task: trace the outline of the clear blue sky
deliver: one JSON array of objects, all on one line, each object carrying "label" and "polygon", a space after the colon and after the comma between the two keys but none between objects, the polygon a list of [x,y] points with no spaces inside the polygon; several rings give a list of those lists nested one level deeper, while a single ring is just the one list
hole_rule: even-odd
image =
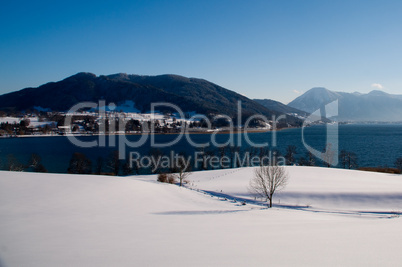
[{"label": "clear blue sky", "polygon": [[81,71],[90,72],[100,75],[122,72],[133,74],[153,75],[170,73],[206,79],[252,98],[269,98],[288,103],[300,93],[317,86],[323,86],[331,90],[368,92],[379,87],[390,93],[402,93],[402,0],[366,1],[284,0],[246,1],[173,1],[39,1],[2,1],[0,10],[0,94],[31,86],[35,87],[49,81],[57,81]]}]

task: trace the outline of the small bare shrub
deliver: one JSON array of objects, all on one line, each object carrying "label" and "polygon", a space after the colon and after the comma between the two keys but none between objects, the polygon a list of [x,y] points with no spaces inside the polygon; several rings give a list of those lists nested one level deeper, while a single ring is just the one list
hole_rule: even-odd
[{"label": "small bare shrub", "polygon": [[175,176],[171,174],[170,173],[167,177],[167,182],[171,184],[175,184],[177,182]]},{"label": "small bare shrub", "polygon": [[168,175],[165,173],[160,173],[159,175],[158,173],[157,180],[158,182],[167,183],[168,181]]}]

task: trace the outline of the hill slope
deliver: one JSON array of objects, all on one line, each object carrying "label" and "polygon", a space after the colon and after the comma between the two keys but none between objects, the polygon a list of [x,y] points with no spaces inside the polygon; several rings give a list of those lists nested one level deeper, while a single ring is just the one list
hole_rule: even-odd
[{"label": "hill slope", "polygon": [[277,101],[269,99],[253,99],[254,101],[271,110],[272,110],[285,114],[293,113],[296,114],[303,116],[307,116],[308,114],[308,112],[297,109],[289,106]]},{"label": "hill slope", "polygon": [[[113,177],[86,175],[64,175],[11,172],[0,172],[0,266],[205,266],[262,266],[268,264],[280,266],[399,266],[401,261],[400,242],[402,235],[400,230],[401,218],[392,215],[392,211],[400,211],[402,182],[399,176],[324,168],[286,167],[290,174],[289,186],[274,199],[275,207],[268,210],[261,206],[250,204],[254,199],[247,190],[248,182],[253,173],[253,168],[195,172],[190,178],[197,188],[210,191],[211,195],[172,185],[157,183],[154,176]],[[247,205],[211,196],[222,193],[238,198],[247,198]],[[276,256],[267,258],[267,252]]]}]

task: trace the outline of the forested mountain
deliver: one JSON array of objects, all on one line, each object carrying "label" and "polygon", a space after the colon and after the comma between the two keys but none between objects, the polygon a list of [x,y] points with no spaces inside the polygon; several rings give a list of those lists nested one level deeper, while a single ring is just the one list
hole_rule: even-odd
[{"label": "forested mountain", "polygon": [[253,100],[267,108],[271,110],[286,114],[293,113],[293,114],[297,114],[301,116],[308,116],[309,113],[308,112],[297,109],[284,104],[278,101],[273,100],[269,99],[253,99]]},{"label": "forested mountain", "polygon": [[[185,112],[194,112],[207,115],[224,114],[234,118],[237,114],[237,102],[241,101],[243,119],[255,114],[262,114],[270,119],[272,115],[278,115],[282,112],[271,110],[244,96],[205,80],[194,78],[188,78],[176,75],[143,76],[139,75],[130,75],[121,73],[107,76],[103,75],[97,76],[91,73],[79,73],[58,82],[51,82],[35,88],[27,88],[19,91],[6,94],[0,96],[0,109],[21,111],[26,110],[32,110],[36,108],[47,109],[54,111],[66,111],[79,102],[104,100],[108,103],[112,102],[118,105],[127,101],[134,101],[136,109],[142,112],[149,112],[151,103],[160,102],[168,102],[177,105]],[[289,115],[286,120],[293,125],[300,125],[300,120]]]}]

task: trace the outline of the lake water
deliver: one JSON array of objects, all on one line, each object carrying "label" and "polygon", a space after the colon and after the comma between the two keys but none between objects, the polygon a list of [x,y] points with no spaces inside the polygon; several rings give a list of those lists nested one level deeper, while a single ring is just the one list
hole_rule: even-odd
[{"label": "lake water", "polygon": [[[396,158],[402,157],[402,125],[339,125],[339,148],[356,153],[358,157],[358,166],[393,166]],[[106,147],[84,148],[75,147],[65,136],[54,136],[56,137],[0,138],[0,165],[4,170],[7,160],[7,155],[12,154],[22,162],[26,163],[33,152],[41,156],[43,164],[49,172],[62,173],[66,172],[71,157],[74,152],[82,152],[92,160],[94,166],[99,155],[105,158],[118,147],[110,147],[110,143],[106,141]],[[276,148],[284,154],[287,146],[294,144],[297,148],[297,157],[303,156],[307,152],[302,142],[301,129],[287,129],[276,132]],[[326,126],[314,126],[304,129],[305,142],[312,147],[320,151],[325,147],[326,131]],[[168,148],[162,148],[163,152],[168,154],[170,150],[190,154],[195,150],[184,137],[178,143]],[[255,143],[260,143],[268,142],[269,148],[273,148],[273,132],[265,132],[263,133],[249,133],[248,138]],[[147,142],[139,148],[126,148],[127,153],[136,151],[143,155],[149,154],[150,146],[150,135]],[[211,142],[212,134],[191,134],[191,139],[197,143]],[[175,139],[178,135],[155,135],[155,142],[160,143],[167,142]],[[235,143],[241,142],[243,149],[249,146],[243,134],[234,134]],[[225,143],[229,138],[230,134],[219,134],[215,136],[218,143]],[[79,137],[83,141],[97,140],[97,136],[91,137]],[[126,137],[131,141],[139,140],[140,136],[131,135]],[[211,150],[218,149],[212,146]],[[117,135],[111,138],[119,138]]]}]

